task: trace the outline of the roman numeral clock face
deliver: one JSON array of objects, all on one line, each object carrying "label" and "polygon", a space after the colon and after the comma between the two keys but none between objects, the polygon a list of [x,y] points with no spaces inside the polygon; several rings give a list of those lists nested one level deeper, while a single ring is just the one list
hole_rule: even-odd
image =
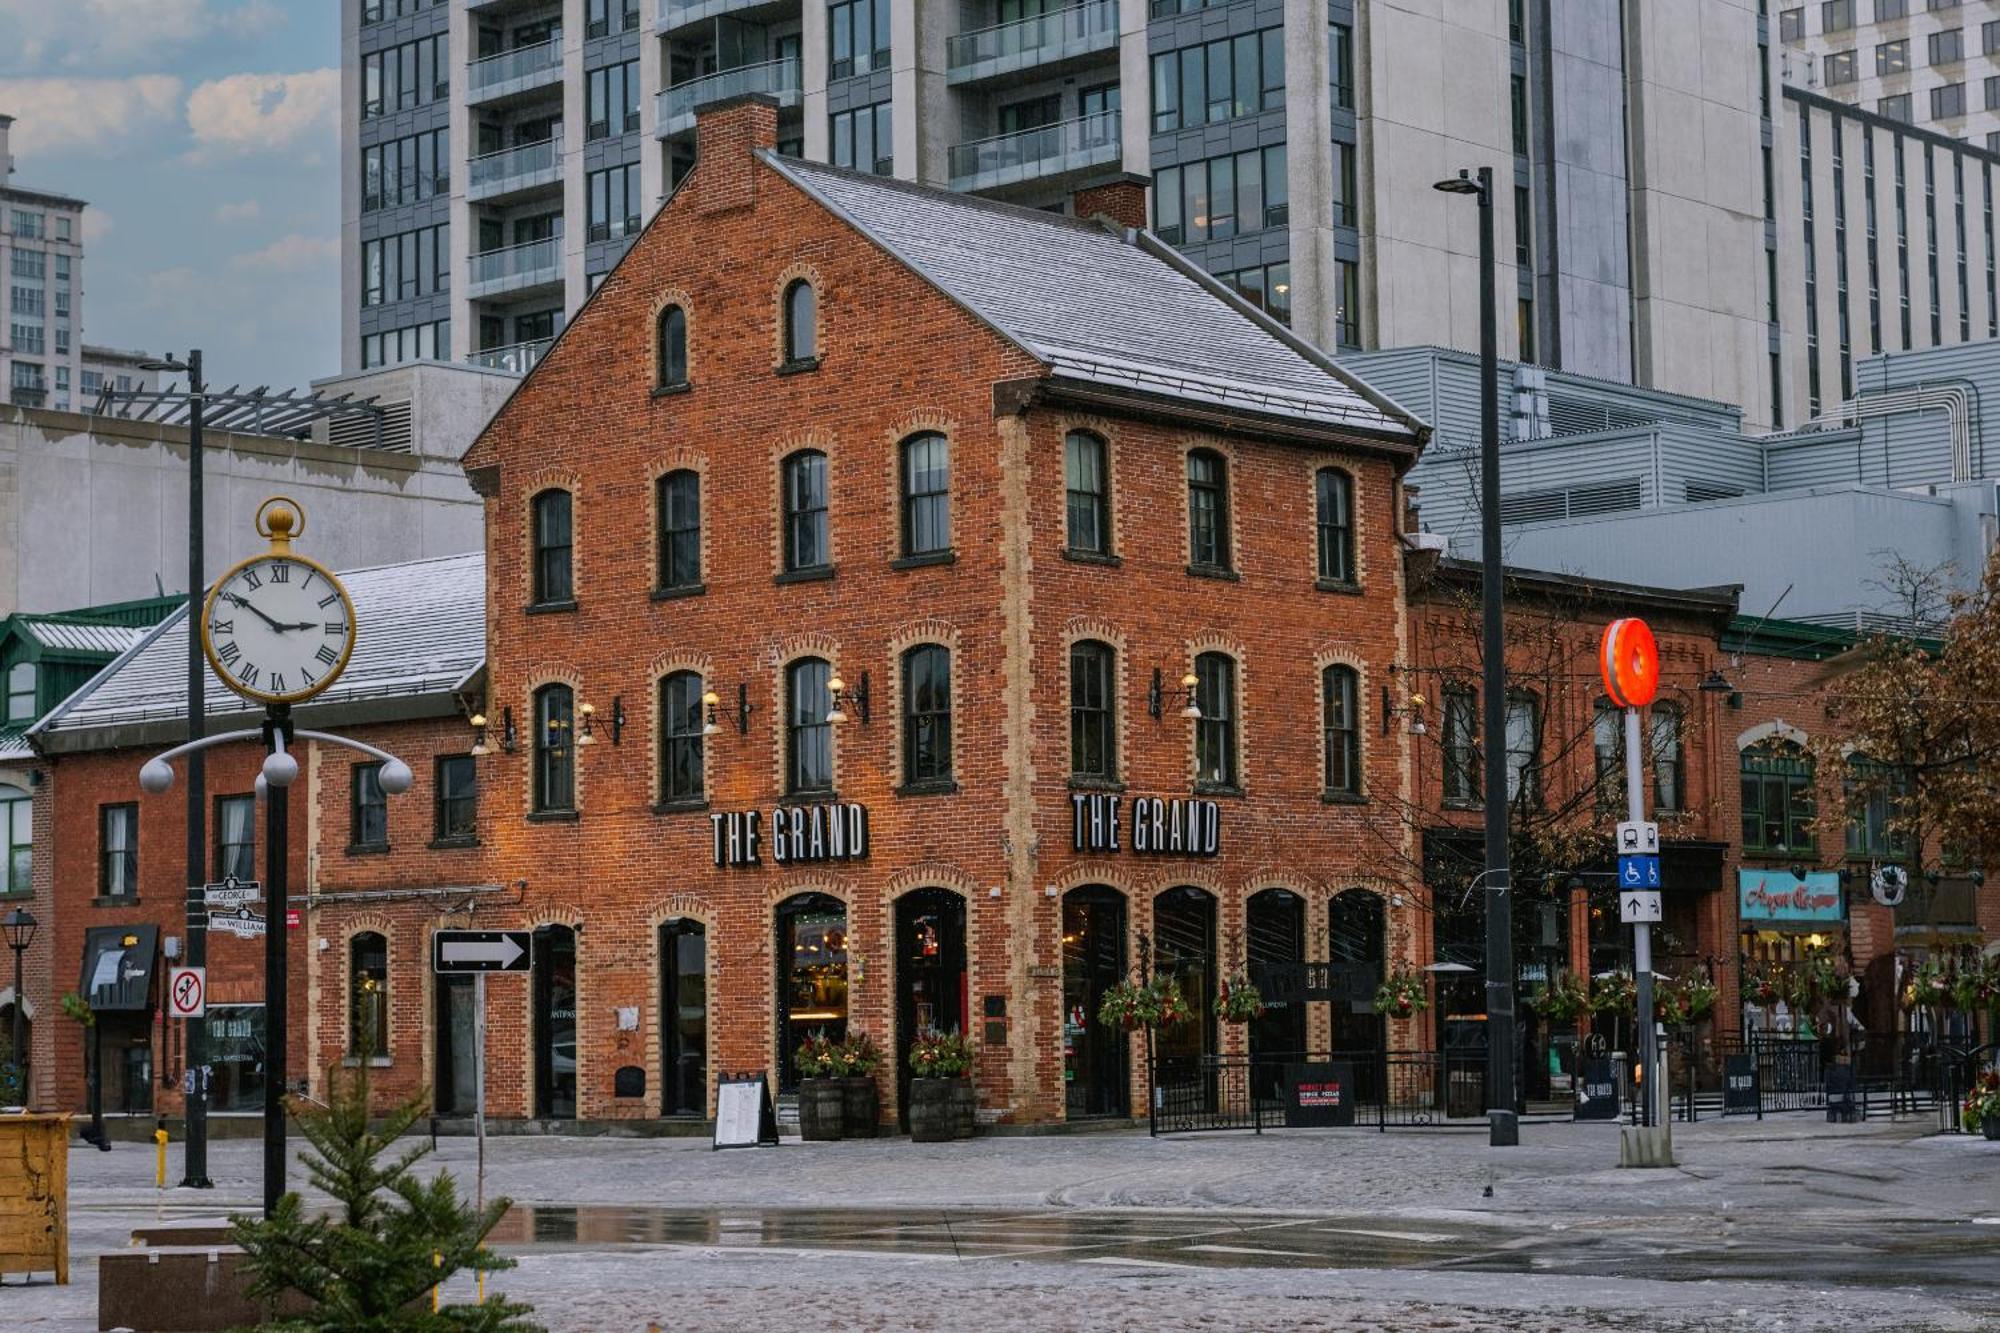
[{"label": "roman numeral clock face", "polygon": [[266,555],[243,562],[223,577],[206,602],[203,626],[204,646],[211,666],[236,693],[269,703],[298,703],[323,691],[344,670],[354,645],[355,617],[346,590],[331,573],[312,562],[290,555]]}]

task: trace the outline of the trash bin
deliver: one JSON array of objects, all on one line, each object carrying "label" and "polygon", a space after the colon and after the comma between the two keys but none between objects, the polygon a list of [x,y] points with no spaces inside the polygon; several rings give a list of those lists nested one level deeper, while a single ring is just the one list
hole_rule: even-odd
[{"label": "trash bin", "polygon": [[66,1114],[0,1114],[0,1274],[53,1272],[57,1284],[68,1284],[67,1164],[70,1117]]}]

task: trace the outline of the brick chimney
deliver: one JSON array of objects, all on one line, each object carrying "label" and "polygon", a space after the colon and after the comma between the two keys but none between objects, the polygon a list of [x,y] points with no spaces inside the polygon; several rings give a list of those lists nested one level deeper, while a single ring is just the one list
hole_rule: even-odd
[{"label": "brick chimney", "polygon": [[749,93],[719,101],[696,111],[698,211],[705,214],[753,205],[756,168],[752,155],[757,149],[776,149],[778,100],[766,94]]},{"label": "brick chimney", "polygon": [[1145,228],[1148,224],[1146,194],[1151,182],[1150,177],[1134,173],[1122,173],[1115,177],[1086,186],[1075,191],[1073,197],[1073,212],[1078,218],[1091,219],[1100,215],[1125,228]]}]

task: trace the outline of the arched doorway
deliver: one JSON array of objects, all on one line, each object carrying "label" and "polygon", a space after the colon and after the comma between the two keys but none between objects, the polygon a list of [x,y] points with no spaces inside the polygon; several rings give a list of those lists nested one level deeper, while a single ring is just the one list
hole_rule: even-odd
[{"label": "arched doorway", "polygon": [[1104,993],[1124,979],[1126,968],[1126,905],[1123,896],[1107,886],[1095,885],[1072,889],[1063,897],[1062,932],[1066,1118],[1071,1119],[1129,1115],[1128,1042],[1124,1030],[1099,1023],[1098,1010]]},{"label": "arched doorway", "polygon": [[[1304,962],[1305,902],[1299,894],[1279,887],[1256,892],[1249,900],[1246,913],[1248,970],[1254,984],[1261,969],[1268,965],[1292,965]],[[1307,1049],[1306,1006],[1304,1000],[1275,1000],[1266,991],[1264,1013],[1248,1024],[1249,1047],[1253,1062],[1253,1085],[1259,1096],[1276,1097],[1284,1063],[1304,1060]]]},{"label": "arched doorway", "polygon": [[794,1053],[807,1036],[822,1035],[837,1042],[846,1038],[848,1023],[848,921],[846,904],[829,894],[809,893],[792,896],[779,905],[776,915],[776,981],[778,1058],[781,1090],[796,1090],[799,1078]]},{"label": "arched doorway", "polygon": [[1354,1059],[1357,1101],[1372,1102],[1379,1097],[1382,1064],[1376,1054],[1384,1051],[1387,1039],[1384,1019],[1375,1011],[1373,996],[1385,972],[1386,913],[1383,898],[1370,890],[1351,888],[1335,896],[1329,905],[1328,954],[1337,999],[1331,1003],[1331,1048],[1337,1055]]},{"label": "arched doorway", "polygon": [[899,1118],[906,1119],[909,1079],[908,1052],[915,1037],[926,1031],[969,1034],[965,934],[966,908],[963,896],[945,889],[925,888],[904,895],[896,902],[897,1070]]},{"label": "arched doorway", "polygon": [[665,922],[659,928],[661,979],[660,1011],[661,1055],[661,1115],[702,1117],[706,1111],[708,1013],[707,1008],[707,957],[705,927],[698,920],[678,919]]},{"label": "arched doorway", "polygon": [[548,925],[535,932],[533,966],[535,1113],[537,1119],[574,1119],[577,1113],[576,942],[575,932],[566,925]]},{"label": "arched doorway", "polygon": [[1192,1079],[1199,1070],[1203,1057],[1216,1053],[1216,1017],[1212,1006],[1216,992],[1216,900],[1212,894],[1194,886],[1181,886],[1164,891],[1154,899],[1154,970],[1176,981],[1193,1014],[1187,1022],[1161,1027],[1155,1039],[1162,1083],[1173,1077]]}]

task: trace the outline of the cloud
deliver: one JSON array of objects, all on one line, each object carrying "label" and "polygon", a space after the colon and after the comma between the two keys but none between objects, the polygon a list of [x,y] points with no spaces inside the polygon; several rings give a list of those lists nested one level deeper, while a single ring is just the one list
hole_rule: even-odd
[{"label": "cloud", "polygon": [[187,122],[195,142],[195,158],[202,160],[218,156],[240,156],[296,150],[316,151],[329,145],[337,123],[340,95],[339,70],[330,68],[291,74],[236,74],[198,84],[187,98]]},{"label": "cloud", "polygon": [[[182,81],[169,75],[141,75],[128,78],[101,78],[0,80],[0,109],[18,117],[11,133],[12,150],[21,159],[70,153],[101,156],[131,150],[148,138],[148,131],[172,125],[180,106]],[[0,30],[5,28],[5,13],[0,13]]]},{"label": "cloud", "polygon": [[260,249],[232,256],[227,262],[232,269],[284,272],[313,268],[334,263],[338,260],[341,245],[335,237],[311,237],[294,232]]},{"label": "cloud", "polygon": [[93,204],[83,213],[83,239],[87,245],[94,245],[109,235],[116,228],[116,221],[111,213],[99,206]]},{"label": "cloud", "polygon": [[238,202],[225,202],[218,205],[214,211],[214,217],[219,223],[231,224],[257,221],[260,215],[260,205],[258,200],[250,199]]},{"label": "cloud", "polygon": [[169,66],[179,51],[195,42],[241,42],[262,36],[286,24],[285,14],[269,0],[249,0],[227,5],[208,0],[0,0],[0,31],[10,38],[0,49],[0,72],[42,71],[55,68],[101,69],[108,65]]}]

